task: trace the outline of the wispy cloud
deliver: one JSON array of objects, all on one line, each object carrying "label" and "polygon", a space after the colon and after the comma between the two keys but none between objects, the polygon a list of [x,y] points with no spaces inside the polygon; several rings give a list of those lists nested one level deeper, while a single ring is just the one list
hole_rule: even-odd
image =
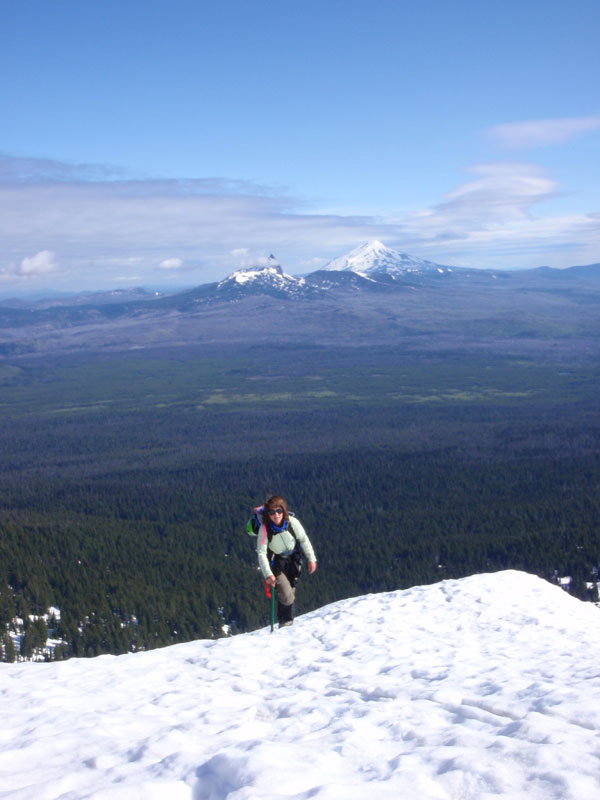
[{"label": "wispy cloud", "polygon": [[474,180],[467,182],[449,193],[446,200],[433,209],[433,215],[440,217],[451,217],[455,224],[460,221],[469,225],[488,223],[498,223],[530,216],[532,206],[558,193],[558,185],[546,176],[540,168],[528,164],[514,163],[478,165],[469,170],[477,176]]},{"label": "wispy cloud", "polygon": [[476,176],[449,193],[443,201],[435,206],[398,221],[403,225],[406,241],[411,241],[434,259],[442,260],[447,256],[456,264],[497,267],[533,266],[542,263],[558,266],[596,261],[600,250],[600,215],[591,213],[561,215],[543,214],[543,202],[555,198],[561,189],[540,167],[524,163],[503,163],[476,166],[469,170]]},{"label": "wispy cloud", "polygon": [[36,158],[16,158],[0,153],[0,183],[6,184],[17,183],[21,184],[46,182],[47,183],[64,183],[74,181],[103,181],[124,178],[123,170],[112,166],[93,164],[68,164],[57,160]]},{"label": "wispy cloud", "polygon": [[[106,286],[135,260],[148,275],[159,270],[165,275],[181,268],[187,270],[189,280],[205,281],[217,279],[247,260],[274,252],[288,263],[302,262],[302,248],[312,256],[326,245],[335,249],[353,246],[357,240],[370,238],[373,221],[367,218],[301,214],[301,204],[296,199],[262,186],[240,181],[209,179],[172,180],[90,179],[79,177],[80,170],[61,169],[60,164],[42,162],[36,179],[35,160],[5,159],[0,169],[0,217],[4,222],[0,236],[0,253],[10,254],[12,262],[28,257],[30,252],[49,251],[59,254],[63,279]],[[0,258],[0,273],[15,272]]]},{"label": "wispy cloud", "polygon": [[[36,178],[35,162],[4,158],[0,164],[0,279],[3,285],[34,282],[81,288],[109,287],[128,274],[139,283],[154,283],[158,276],[170,281],[185,274],[186,283],[201,283],[220,279],[231,270],[257,263],[273,252],[288,273],[308,272],[363,241],[376,238],[411,253],[447,263],[513,267],[549,263],[558,266],[597,260],[600,237],[598,210],[556,217],[544,210],[544,202],[561,194],[559,185],[539,167],[519,162],[473,166],[468,179],[428,208],[407,211],[393,218],[308,212],[296,198],[258,185],[214,179],[185,180],[128,180],[108,170],[101,180],[102,169],[61,167],[57,162],[43,162]],[[565,264],[565,250],[573,255]]]},{"label": "wispy cloud", "polygon": [[501,124],[487,129],[487,135],[495,144],[510,149],[526,149],[555,144],[561,144],[567,142],[581,134],[600,130],[600,114],[586,117],[536,120]]}]

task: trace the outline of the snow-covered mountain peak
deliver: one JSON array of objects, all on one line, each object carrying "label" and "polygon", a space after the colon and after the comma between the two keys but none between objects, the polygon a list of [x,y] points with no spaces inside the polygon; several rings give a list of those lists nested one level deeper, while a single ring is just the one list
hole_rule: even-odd
[{"label": "snow-covered mountain peak", "polygon": [[323,269],[341,271],[351,271],[363,275],[387,274],[393,277],[404,275],[411,272],[428,272],[435,271],[439,273],[450,271],[450,268],[400,252],[387,246],[377,239],[362,244],[348,253],[333,260]]},{"label": "snow-covered mountain peak", "polygon": [[334,259],[326,265],[324,269],[329,270],[358,272],[363,274],[375,266],[394,262],[400,254],[388,247],[381,242],[377,240],[363,243],[346,254]]},{"label": "snow-covered mountain peak", "polygon": [[272,254],[265,264],[255,266],[234,271],[217,285],[217,291],[221,293],[232,290],[237,291],[242,289],[259,293],[270,293],[296,295],[301,291],[305,284],[305,280],[285,273],[277,260]]},{"label": "snow-covered mountain peak", "polygon": [[280,265],[273,265],[271,266],[245,268],[231,273],[228,277],[221,281],[219,285],[232,282],[232,281],[240,284],[244,284],[250,281],[267,279],[278,280],[279,278],[292,277],[285,275]]}]

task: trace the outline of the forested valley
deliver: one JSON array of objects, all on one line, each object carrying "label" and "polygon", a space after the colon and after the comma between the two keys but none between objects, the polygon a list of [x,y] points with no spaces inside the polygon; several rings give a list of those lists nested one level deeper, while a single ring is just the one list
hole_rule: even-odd
[{"label": "forested valley", "polygon": [[[243,531],[251,509],[270,492],[283,493],[311,536],[320,563],[316,575],[300,577],[298,614],[346,597],[508,568],[522,569],[554,581],[570,575],[570,590],[581,599],[594,599],[600,548],[600,422],[597,412],[598,369],[589,359],[513,356],[488,352],[404,353],[400,347],[231,348],[215,346],[24,359],[0,363],[2,415],[0,422],[0,646],[3,660],[32,656],[50,632],[60,643],[49,658],[126,652],[251,630],[268,623],[268,606],[257,569],[253,542]],[[26,622],[17,653],[10,633],[18,617]],[[41,618],[52,607],[60,609],[59,618]]]}]

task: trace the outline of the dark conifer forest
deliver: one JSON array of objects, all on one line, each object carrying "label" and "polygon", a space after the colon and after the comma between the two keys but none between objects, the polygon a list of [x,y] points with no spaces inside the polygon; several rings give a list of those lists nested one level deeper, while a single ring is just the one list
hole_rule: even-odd
[{"label": "dark conifer forest", "polygon": [[[16,616],[26,621],[21,653],[27,657],[51,632],[65,643],[55,650],[55,658],[115,654],[255,629],[269,620],[252,541],[243,530],[251,508],[273,492],[283,494],[308,531],[318,555],[318,573],[300,577],[297,614],[345,597],[508,568],[530,571],[550,580],[571,576],[571,591],[583,599],[595,599],[592,587],[600,560],[600,418],[598,414],[598,366],[588,359],[481,352],[407,353],[400,347],[197,347],[10,359],[0,363],[0,476],[0,649],[5,661],[16,657],[8,629]],[[30,620],[52,607],[60,609],[60,619]]]}]

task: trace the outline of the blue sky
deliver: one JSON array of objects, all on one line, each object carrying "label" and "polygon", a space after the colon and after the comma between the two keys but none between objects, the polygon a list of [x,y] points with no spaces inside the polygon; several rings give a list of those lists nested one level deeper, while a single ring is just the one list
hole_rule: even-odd
[{"label": "blue sky", "polygon": [[364,241],[376,238],[402,251],[447,264],[501,268],[572,265],[600,261],[600,47],[600,2],[523,0],[408,3],[391,0],[315,0],[126,1],[25,0],[3,6],[0,167],[0,292],[4,294],[45,286],[74,289],[130,285],[190,285],[216,280],[273,252],[289,273],[313,270]]}]

